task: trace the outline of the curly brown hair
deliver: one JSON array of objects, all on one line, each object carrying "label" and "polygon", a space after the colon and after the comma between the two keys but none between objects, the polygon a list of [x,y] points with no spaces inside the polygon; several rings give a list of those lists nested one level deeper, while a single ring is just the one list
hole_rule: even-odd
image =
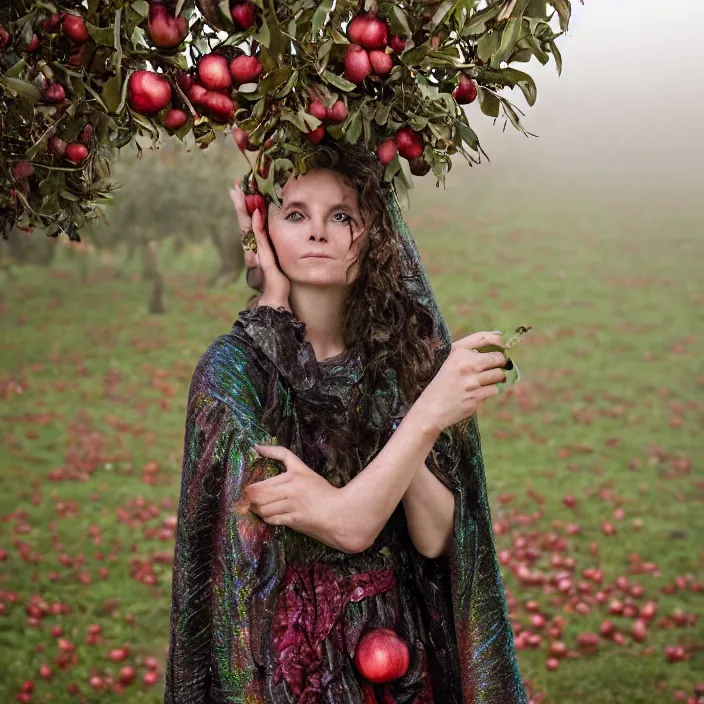
[{"label": "curly brown hair", "polygon": [[375,154],[362,146],[331,142],[318,145],[306,160],[307,168],[329,169],[340,173],[348,184],[356,191],[367,235],[359,254],[359,275],[349,288],[343,322],[343,340],[347,348],[354,347],[360,352],[364,367],[363,381],[359,391],[363,401],[371,396],[371,392],[389,383],[388,370],[393,370],[392,380],[398,384],[401,403],[410,406],[434,374],[436,341],[434,337],[434,323],[431,313],[404,287],[400,251],[403,244],[394,228],[386,199],[394,197],[391,184],[384,182],[384,168]]},{"label": "curly brown hair", "polygon": [[[306,458],[313,467],[332,458],[338,473],[336,478],[328,477],[334,484],[342,485],[358,471],[354,458],[359,447],[372,447],[378,438],[368,422],[371,417],[384,417],[388,426],[389,419],[409,408],[435,374],[437,362],[436,352],[441,345],[435,334],[434,320],[431,313],[404,284],[404,278],[415,276],[402,256],[404,244],[402,235],[395,228],[387,202],[395,197],[391,184],[384,182],[384,168],[374,153],[361,146],[331,142],[313,146],[305,161],[307,169],[328,169],[338,172],[356,192],[367,235],[358,255],[360,272],[348,291],[343,322],[343,340],[346,348],[354,350],[362,363],[362,375],[350,394],[346,422],[331,407],[324,412],[325,399],[298,397],[302,422],[322,442],[311,442]],[[294,432],[277,392],[269,396],[264,415],[278,438],[286,444]],[[380,399],[395,399],[394,407],[379,408]],[[256,295],[249,303],[256,303]]]}]

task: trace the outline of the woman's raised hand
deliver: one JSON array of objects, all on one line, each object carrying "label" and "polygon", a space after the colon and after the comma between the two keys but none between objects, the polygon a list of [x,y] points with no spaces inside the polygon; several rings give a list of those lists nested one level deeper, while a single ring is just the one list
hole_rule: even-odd
[{"label": "woman's raised hand", "polygon": [[507,359],[503,352],[479,352],[478,348],[490,345],[503,346],[503,335],[485,331],[472,334],[453,343],[450,354],[433,379],[421,394],[416,402],[422,407],[424,415],[438,433],[447,428],[472,416],[484,400],[498,394],[498,383],[506,382],[506,374],[503,368],[507,364]]},{"label": "woman's raised hand", "polygon": [[290,311],[289,295],[290,291],[290,281],[278,266],[264,223],[262,212],[257,208],[250,217],[247,209],[245,196],[236,180],[230,195],[236,210],[241,236],[244,244],[245,239],[253,233],[256,244],[256,253],[244,246],[245,265],[247,269],[247,282],[254,289],[263,293],[257,304],[276,308],[283,307]]}]

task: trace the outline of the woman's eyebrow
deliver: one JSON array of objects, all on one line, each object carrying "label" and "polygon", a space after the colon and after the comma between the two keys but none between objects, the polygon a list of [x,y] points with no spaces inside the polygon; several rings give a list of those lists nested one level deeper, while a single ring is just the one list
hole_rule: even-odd
[{"label": "woman's eyebrow", "polygon": [[[295,202],[285,203],[283,205],[284,208],[301,208],[305,209],[307,207],[307,203],[300,201],[293,201]],[[330,211],[340,209],[353,210],[353,207],[349,204],[344,202],[340,202],[332,205],[329,209]]]}]

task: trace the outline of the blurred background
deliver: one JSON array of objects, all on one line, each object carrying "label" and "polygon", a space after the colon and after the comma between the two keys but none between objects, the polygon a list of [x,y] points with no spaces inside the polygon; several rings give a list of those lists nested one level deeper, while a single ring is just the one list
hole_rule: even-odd
[{"label": "blurred background", "polygon": [[[481,406],[480,422],[495,533],[524,681],[532,701],[556,704],[643,704],[704,701],[703,565],[704,349],[704,215],[700,85],[704,67],[700,43],[704,6],[694,0],[588,0],[575,3],[571,30],[561,43],[564,71],[558,78],[554,65],[528,67],[538,85],[538,104],[529,110],[517,91],[509,97],[524,111],[529,138],[469,107],[471,122],[491,160],[471,169],[458,161],[440,189],[431,175],[417,180],[407,215],[443,311],[456,337],[480,330],[534,328],[515,353],[524,378],[512,392]],[[228,331],[248,298],[235,215],[227,190],[246,165],[230,137],[221,137],[206,150],[186,153],[175,139],[139,159],[125,152],[114,174],[123,185],[106,211],[107,223],[86,229],[79,244],[20,235],[0,244],[0,409],[2,424],[0,463],[0,701],[160,702],[169,623],[171,572],[187,389],[196,361],[215,337]]]}]

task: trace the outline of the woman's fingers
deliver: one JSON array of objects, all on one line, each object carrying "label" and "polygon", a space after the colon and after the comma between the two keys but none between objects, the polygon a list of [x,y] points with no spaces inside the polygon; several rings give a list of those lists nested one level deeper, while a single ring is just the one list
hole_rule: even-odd
[{"label": "woman's fingers", "polygon": [[275,477],[268,480],[251,484],[247,487],[246,493],[247,497],[251,502],[255,502],[259,505],[265,505],[272,502],[283,500],[288,496],[286,488],[287,481],[282,483],[272,484],[270,480],[279,478]]},{"label": "woman's fingers", "polygon": [[481,386],[491,385],[506,382],[506,375],[504,369],[492,368],[478,373],[476,377]]},{"label": "woman's fingers", "polygon": [[268,237],[264,227],[263,217],[260,210],[257,209],[253,214],[252,219],[252,227],[256,241],[257,247],[257,253],[259,260],[259,264],[265,272],[271,271],[278,268],[276,262],[272,249],[269,243]]},{"label": "woman's fingers", "polygon": [[260,456],[278,460],[286,464],[291,458],[296,456],[289,449],[279,445],[254,445],[254,449]]},{"label": "woman's fingers", "polygon": [[452,344],[452,348],[476,349],[483,346],[494,345],[502,347],[504,343],[503,335],[499,333],[484,331],[471,334],[458,340]]},{"label": "woman's fingers", "polygon": [[252,220],[247,210],[245,197],[243,192],[237,181],[235,181],[234,188],[229,190],[231,199],[235,208],[241,233],[247,232],[252,226]]},{"label": "woman's fingers", "polygon": [[290,509],[290,504],[287,498],[282,500],[264,505],[255,505],[256,511],[253,512],[257,513],[262,519],[268,519],[276,515],[289,513]]}]

